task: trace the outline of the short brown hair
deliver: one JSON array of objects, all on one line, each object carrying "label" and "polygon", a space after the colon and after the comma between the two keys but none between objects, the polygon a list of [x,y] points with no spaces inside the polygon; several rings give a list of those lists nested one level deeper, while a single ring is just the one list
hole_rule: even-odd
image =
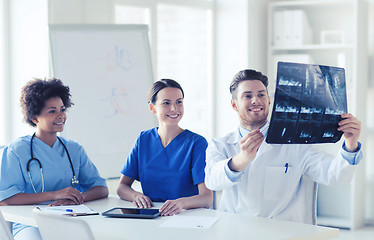
[{"label": "short brown hair", "polygon": [[260,72],[255,70],[250,69],[246,69],[241,71],[240,71],[234,76],[232,81],[230,85],[230,92],[232,95],[232,99],[236,98],[236,91],[238,86],[240,82],[248,80],[258,80],[262,82],[266,88],[267,91],[268,83],[268,77],[264,75]]}]

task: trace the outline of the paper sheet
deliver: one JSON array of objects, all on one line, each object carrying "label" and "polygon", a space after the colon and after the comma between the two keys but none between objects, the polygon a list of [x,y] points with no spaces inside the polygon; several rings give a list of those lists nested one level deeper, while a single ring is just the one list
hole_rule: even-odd
[{"label": "paper sheet", "polygon": [[164,223],[160,225],[160,227],[171,228],[198,228],[196,229],[210,228],[218,219],[218,217],[209,217],[189,216],[182,216],[176,215],[174,216],[173,216],[168,219]]},{"label": "paper sheet", "polygon": [[42,212],[54,213],[52,214],[63,215],[69,215],[73,216],[84,215],[95,215],[99,213],[97,212],[96,212],[89,208],[83,204],[79,205],[70,205],[62,206],[42,207],[37,207],[38,209],[44,211]]}]

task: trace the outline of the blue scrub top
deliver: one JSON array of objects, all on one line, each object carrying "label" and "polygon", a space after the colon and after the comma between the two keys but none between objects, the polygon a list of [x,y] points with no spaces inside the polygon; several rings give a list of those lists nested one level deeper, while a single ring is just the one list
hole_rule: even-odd
[{"label": "blue scrub top", "polygon": [[[19,193],[34,193],[27,170],[27,162],[31,159],[30,146],[31,136],[24,136],[12,143],[4,149],[2,156],[0,174],[0,201],[8,198]],[[34,157],[38,159],[42,163],[45,188],[46,192],[59,190],[67,187],[71,187],[71,181],[73,174],[67,154],[62,144],[57,139],[53,146],[51,147],[39,139],[35,137],[33,141],[33,151]],[[77,143],[77,142],[61,138],[68,150],[71,158],[76,176],[80,182],[77,188],[81,191],[86,191],[96,186],[106,186],[106,182],[99,174],[97,169],[89,159],[82,146]],[[41,174],[39,164],[35,161],[30,161],[30,172],[33,183],[37,192],[42,192],[42,187]],[[21,229],[19,224],[14,224],[13,234]]]},{"label": "blue scrub top", "polygon": [[188,130],[185,130],[177,136],[164,148],[156,128],[141,132],[134,146],[127,159],[121,172],[124,175],[141,182],[143,194],[149,197],[153,201],[161,201],[172,200],[183,197],[187,197],[195,195],[199,193],[197,184],[204,182],[205,175],[204,171],[206,163],[205,160],[205,151],[208,145],[205,138]]}]

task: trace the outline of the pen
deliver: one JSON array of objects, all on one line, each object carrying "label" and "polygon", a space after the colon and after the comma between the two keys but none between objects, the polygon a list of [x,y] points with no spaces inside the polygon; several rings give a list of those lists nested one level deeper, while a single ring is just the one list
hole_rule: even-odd
[{"label": "pen", "polygon": [[264,128],[260,131],[263,135],[265,131],[269,128],[269,124],[266,124]]},{"label": "pen", "polygon": [[285,166],[285,173],[287,173],[288,169],[288,163],[286,163]]},{"label": "pen", "polygon": [[50,208],[47,210],[58,211],[63,211],[71,213],[73,213],[73,209],[66,209],[54,208]]}]

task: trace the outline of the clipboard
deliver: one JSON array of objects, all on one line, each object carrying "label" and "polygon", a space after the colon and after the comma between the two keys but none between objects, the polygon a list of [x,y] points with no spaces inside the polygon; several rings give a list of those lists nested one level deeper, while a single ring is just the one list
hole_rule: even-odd
[{"label": "clipboard", "polygon": [[68,205],[62,206],[40,207],[42,206],[35,207],[39,210],[44,212],[58,215],[75,216],[80,216],[95,215],[99,215],[99,213],[95,211],[94,211],[85,205],[83,204],[79,205]]}]

